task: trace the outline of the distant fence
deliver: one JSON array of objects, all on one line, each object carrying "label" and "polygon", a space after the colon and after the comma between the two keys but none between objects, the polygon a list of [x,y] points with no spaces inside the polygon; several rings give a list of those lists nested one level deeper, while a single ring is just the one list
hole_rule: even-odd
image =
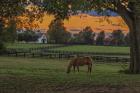
[{"label": "distant fence", "polygon": [[[87,52],[81,52],[65,51],[50,50],[48,50],[52,48],[56,48],[59,46],[53,46],[48,48],[44,47],[38,48],[22,49],[6,49],[8,50],[4,53],[9,56],[14,56],[19,57],[17,56],[30,57],[39,57],[52,58],[56,58],[60,59],[65,58],[69,58],[67,59],[74,57],[75,55],[82,56],[91,56],[95,61],[100,62],[130,62],[130,57],[129,53],[103,53]],[[62,45],[61,47],[63,47]]]}]

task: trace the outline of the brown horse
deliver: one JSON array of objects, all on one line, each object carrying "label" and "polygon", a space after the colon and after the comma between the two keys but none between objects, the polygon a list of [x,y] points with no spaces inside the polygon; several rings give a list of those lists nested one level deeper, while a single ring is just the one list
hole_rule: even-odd
[{"label": "brown horse", "polygon": [[75,73],[75,69],[76,67],[79,73],[79,66],[82,66],[87,65],[88,67],[88,72],[92,73],[91,72],[92,68],[92,58],[90,57],[75,57],[75,58],[71,60],[69,64],[67,69],[67,73],[70,73],[72,66],[74,70]]}]

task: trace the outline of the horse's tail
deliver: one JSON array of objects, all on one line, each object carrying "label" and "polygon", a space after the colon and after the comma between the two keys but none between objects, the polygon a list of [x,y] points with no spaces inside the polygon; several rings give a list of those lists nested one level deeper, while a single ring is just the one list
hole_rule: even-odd
[{"label": "horse's tail", "polygon": [[70,61],[70,65],[69,63],[67,70],[67,73],[70,73],[72,65]]}]

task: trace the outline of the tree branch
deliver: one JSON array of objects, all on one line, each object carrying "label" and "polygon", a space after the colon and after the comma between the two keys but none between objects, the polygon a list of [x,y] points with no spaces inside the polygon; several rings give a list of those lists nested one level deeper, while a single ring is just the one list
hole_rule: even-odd
[{"label": "tree branch", "polygon": [[116,10],[124,20],[130,29],[131,27],[132,29],[133,19],[133,13],[129,11],[126,7],[127,6],[122,5],[121,2],[118,2],[116,5],[117,10]]}]

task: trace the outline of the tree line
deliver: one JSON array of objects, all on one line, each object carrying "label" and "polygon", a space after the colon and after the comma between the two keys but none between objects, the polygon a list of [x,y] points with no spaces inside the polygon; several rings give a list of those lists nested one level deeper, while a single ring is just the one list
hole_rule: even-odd
[{"label": "tree line", "polygon": [[[130,40],[129,33],[125,34],[124,34],[122,30],[116,30],[111,33],[110,32],[107,36],[106,33],[107,32],[102,31],[98,33],[96,33],[88,26],[83,29],[83,30],[78,33],[75,34],[68,32],[64,26],[63,21],[61,20],[53,20],[49,26],[49,28],[45,35],[46,35],[47,39],[48,39],[48,43],[55,44],[85,44],[98,45],[103,46],[103,45],[120,46],[129,46],[130,44]],[[41,32],[37,31],[39,33],[37,33],[34,31],[28,29],[25,31],[21,33],[15,33],[16,31],[15,26],[16,25],[12,24],[4,31],[3,36],[4,36],[3,41],[13,42],[16,41],[20,42],[21,41],[29,42],[33,42],[37,41],[41,34]]]},{"label": "tree line", "polygon": [[106,37],[106,32],[102,31],[98,33],[96,33],[91,29],[92,28],[88,26],[83,29],[83,30],[76,34],[75,34],[68,32],[64,26],[63,21],[61,20],[54,20],[54,22],[53,20],[49,26],[49,30],[47,32],[48,41],[49,43],[62,44],[83,44],[100,45],[104,45],[121,46],[129,46],[130,42],[128,41],[130,41],[129,37],[129,33],[128,33],[125,35],[122,30],[116,30],[111,33],[107,36]]}]

